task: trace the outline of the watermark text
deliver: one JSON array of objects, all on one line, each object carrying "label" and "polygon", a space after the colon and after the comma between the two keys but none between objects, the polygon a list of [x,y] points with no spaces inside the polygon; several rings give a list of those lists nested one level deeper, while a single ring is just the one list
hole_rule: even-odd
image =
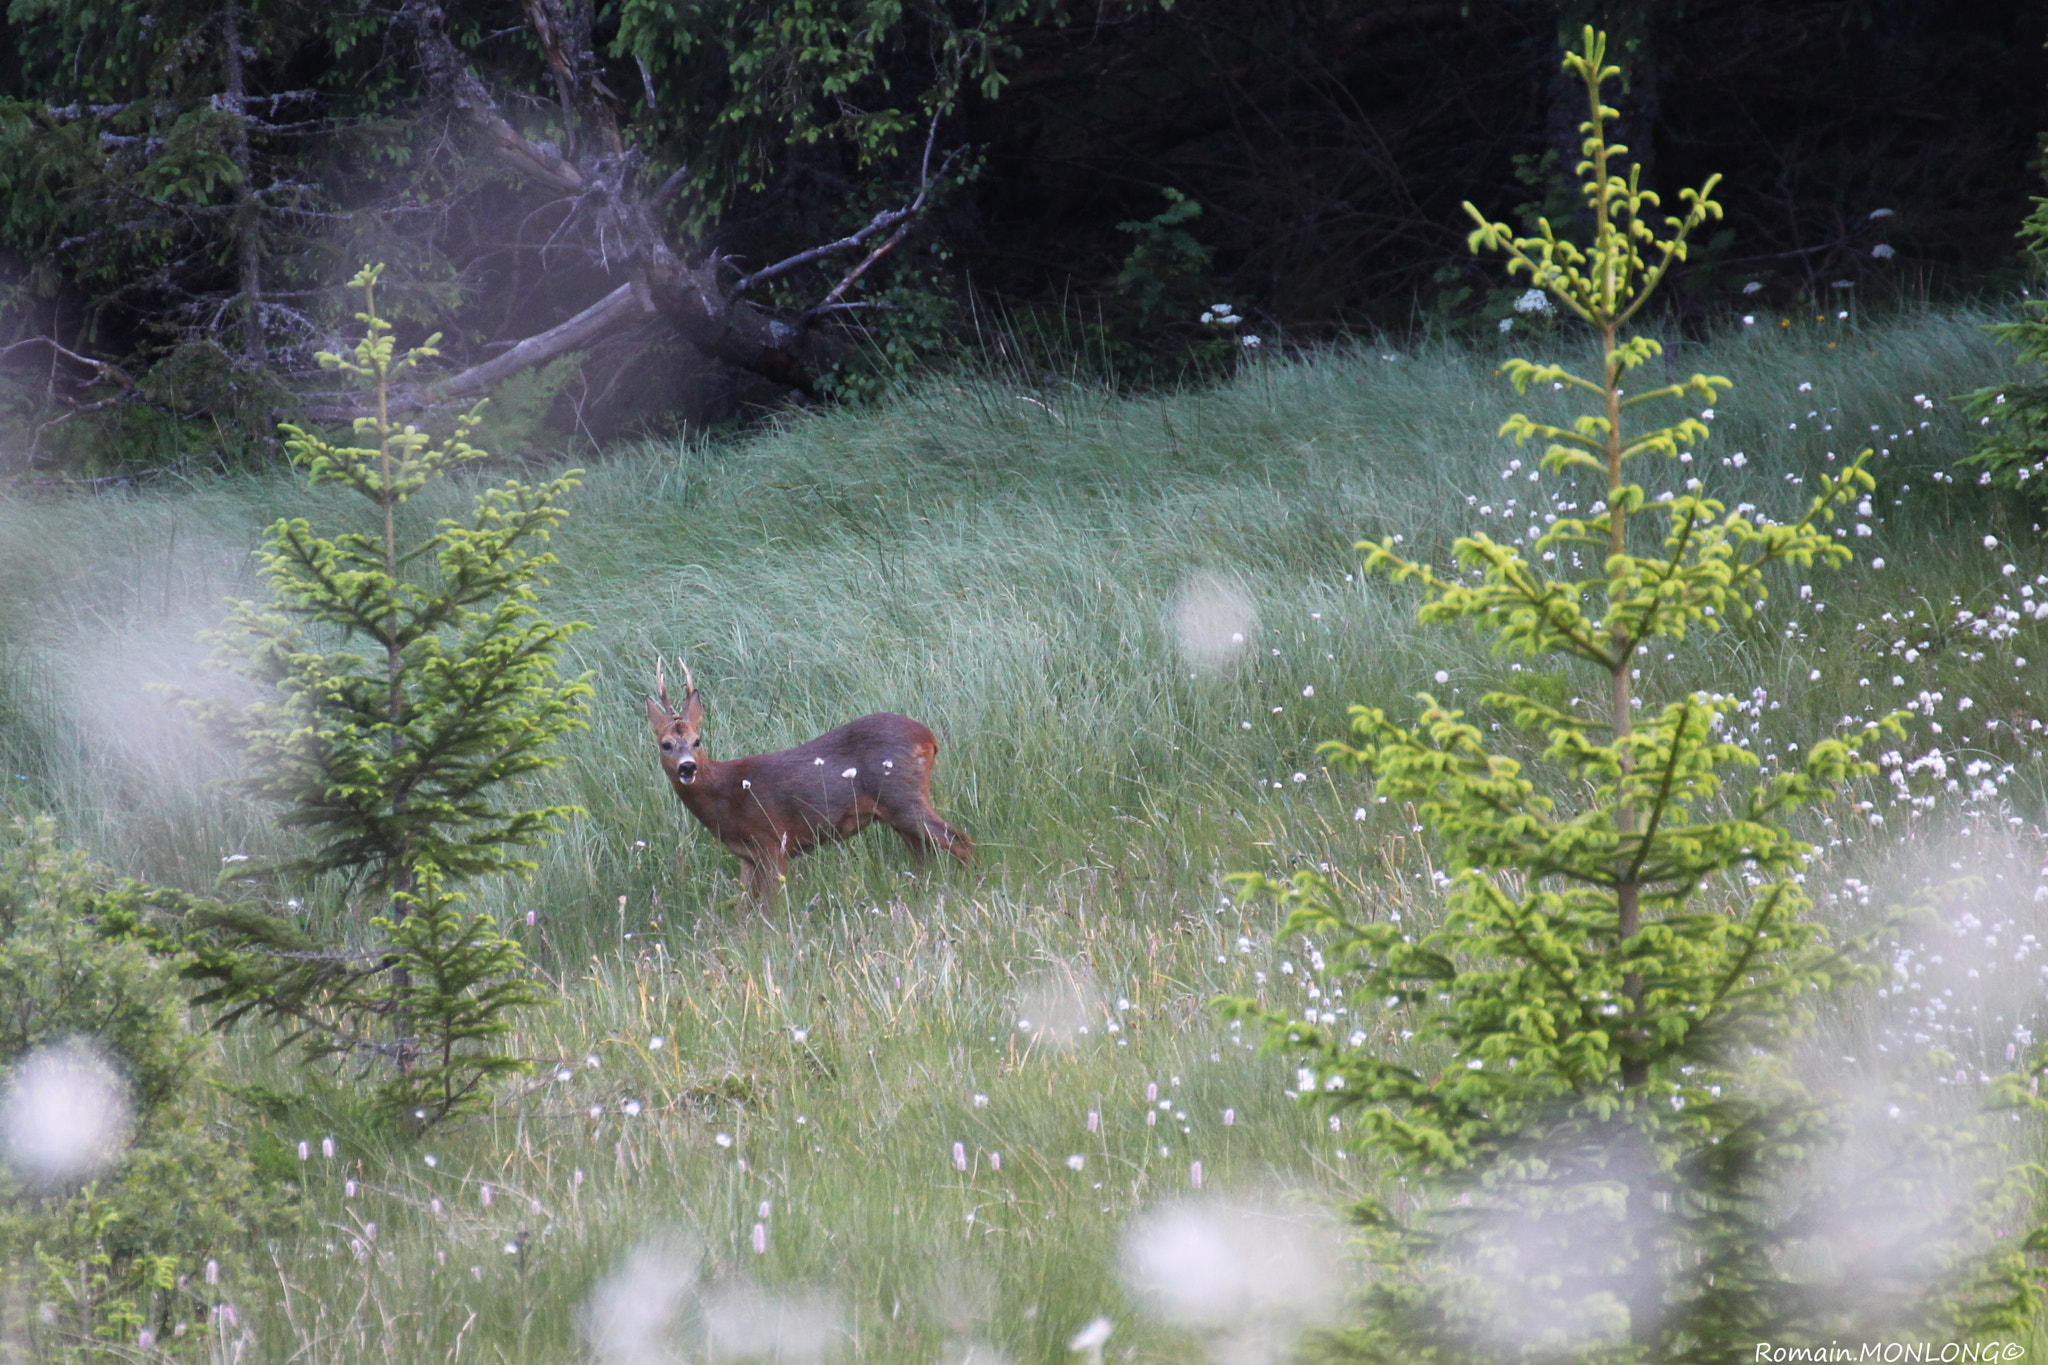
[{"label": "watermark text", "polygon": [[1815,1346],[1783,1346],[1762,1342],[1756,1343],[1752,1360],[1757,1365],[2005,1365],[2022,1360],[2026,1353],[2025,1345],[2009,1341],[1935,1343],[1899,1341],[1845,1344],[1837,1341]]}]

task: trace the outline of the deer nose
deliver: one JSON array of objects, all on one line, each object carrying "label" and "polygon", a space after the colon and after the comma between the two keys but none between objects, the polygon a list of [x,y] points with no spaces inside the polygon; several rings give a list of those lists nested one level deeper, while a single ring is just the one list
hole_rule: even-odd
[{"label": "deer nose", "polygon": [[677,773],[680,780],[686,783],[693,781],[697,773],[698,765],[695,759],[686,757],[680,761],[677,767]]}]

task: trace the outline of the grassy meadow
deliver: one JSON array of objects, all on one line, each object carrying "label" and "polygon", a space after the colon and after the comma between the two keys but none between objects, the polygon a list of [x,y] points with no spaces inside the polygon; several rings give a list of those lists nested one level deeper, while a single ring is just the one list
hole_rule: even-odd
[{"label": "grassy meadow", "polygon": [[[471,889],[524,940],[556,1000],[524,1018],[519,1047],[540,1065],[490,1113],[406,1145],[381,1136],[343,1077],[313,1081],[291,1114],[239,1123],[267,1172],[304,1187],[305,1230],[227,1258],[208,1332],[219,1360],[655,1362],[664,1331],[706,1356],[911,1362],[1059,1361],[1082,1326],[1106,1316],[1114,1360],[1274,1359],[1299,1324],[1329,1320],[1354,1274],[1330,1214],[1373,1183],[1338,1124],[1293,1102],[1291,1067],[1216,1020],[1209,1002],[1234,992],[1341,1016],[1307,945],[1276,940],[1276,911],[1232,897],[1228,873],[1329,864],[1367,913],[1433,914],[1431,845],[1411,817],[1315,758],[1356,700],[1400,710],[1417,690],[1474,698],[1513,668],[1468,633],[1418,629],[1412,591],[1360,576],[1353,541],[1393,533],[1443,562],[1458,533],[1517,536],[1582,496],[1494,435],[1509,411],[1552,412],[1550,393],[1519,400],[1491,371],[1504,354],[1579,360],[1576,340],[1516,335],[1499,352],[1383,344],[1257,362],[1214,389],[1135,399],[1049,378],[960,378],[875,409],[807,414],[741,437],[620,447],[589,458],[542,610],[589,623],[568,663],[597,689],[590,717],[534,798],[585,808],[528,880]],[[1755,327],[1667,346],[1669,369],[1733,377],[1711,444],[1668,473],[1785,518],[1804,510],[1805,481],[1872,444],[1879,494],[1841,529],[1858,558],[1846,571],[1782,576],[1755,618],[1645,664],[1646,705],[1697,686],[1749,697],[1746,742],[1765,767],[1812,739],[1908,706],[1912,740],[1865,793],[1815,819],[1811,889],[1845,930],[1931,885],[1939,912],[1897,944],[1886,989],[1830,1013],[1797,1062],[1824,1088],[1869,1104],[1905,1088],[1933,1124],[1964,1114],[2041,1029],[2048,780],[2048,557],[2024,512],[1950,474],[1968,439],[1951,397],[2006,372],[1977,316],[1928,311],[1864,327]],[[205,890],[234,856],[278,848],[272,817],[219,789],[229,763],[183,728],[170,694],[226,688],[196,637],[257,584],[249,557],[268,521],[292,513],[330,528],[353,509],[276,475],[72,495],[0,494],[0,781],[8,814],[43,811],[117,873]],[[707,744],[717,757],[784,747],[869,710],[913,714],[940,736],[935,804],[978,843],[977,865],[918,871],[884,829],[797,862],[782,906],[764,915],[739,902],[738,864],[684,815],[658,776],[641,706],[659,655],[687,658],[708,701]],[[1185,1199],[1302,1257],[1268,1322],[1240,1284],[1239,1329],[1166,1288],[1147,1233]],[[285,1087],[296,1064],[247,1031],[223,1043],[232,1075]],[[1399,1029],[1364,1004],[1346,1018],[1400,1054]],[[418,500],[413,516],[449,515],[469,497],[459,484]],[[308,887],[307,914],[347,917],[335,887]]]}]

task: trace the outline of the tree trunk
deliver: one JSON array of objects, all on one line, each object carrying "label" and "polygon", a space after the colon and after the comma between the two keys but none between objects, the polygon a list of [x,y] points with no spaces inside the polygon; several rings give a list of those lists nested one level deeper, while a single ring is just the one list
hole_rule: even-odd
[{"label": "tree trunk", "polygon": [[251,364],[261,369],[269,364],[262,308],[261,257],[258,235],[260,204],[254,193],[241,34],[242,13],[239,0],[225,0],[220,19],[224,53],[225,103],[232,122],[230,157],[238,173],[233,196],[232,233],[235,241],[238,276],[238,302],[241,315],[244,353]]}]

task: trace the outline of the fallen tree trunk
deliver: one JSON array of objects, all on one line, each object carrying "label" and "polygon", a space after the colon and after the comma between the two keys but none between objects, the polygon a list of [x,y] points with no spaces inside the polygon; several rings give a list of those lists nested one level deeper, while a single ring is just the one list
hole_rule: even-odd
[{"label": "fallen tree trunk", "polygon": [[[590,5],[564,7],[555,0],[523,0],[526,25],[544,55],[571,133],[563,147],[526,138],[513,124],[463,51],[446,34],[442,9],[433,0],[405,0],[397,14],[427,88],[441,92],[479,141],[506,168],[572,204],[571,221],[579,219],[608,247],[603,257],[628,280],[571,317],[415,394],[416,405],[462,398],[654,316],[703,355],[809,395],[845,347],[821,322],[848,306],[841,298],[854,281],[902,241],[927,202],[931,176],[928,138],[924,182],[911,204],[879,214],[866,228],[727,284],[723,259],[710,253],[692,267],[669,241],[660,222],[662,204],[681,182],[681,171],[650,193],[641,186],[642,158],[621,135],[616,97],[603,83],[592,38]],[[742,296],[747,288],[832,256],[857,252],[864,258],[818,303],[787,323]]]}]

